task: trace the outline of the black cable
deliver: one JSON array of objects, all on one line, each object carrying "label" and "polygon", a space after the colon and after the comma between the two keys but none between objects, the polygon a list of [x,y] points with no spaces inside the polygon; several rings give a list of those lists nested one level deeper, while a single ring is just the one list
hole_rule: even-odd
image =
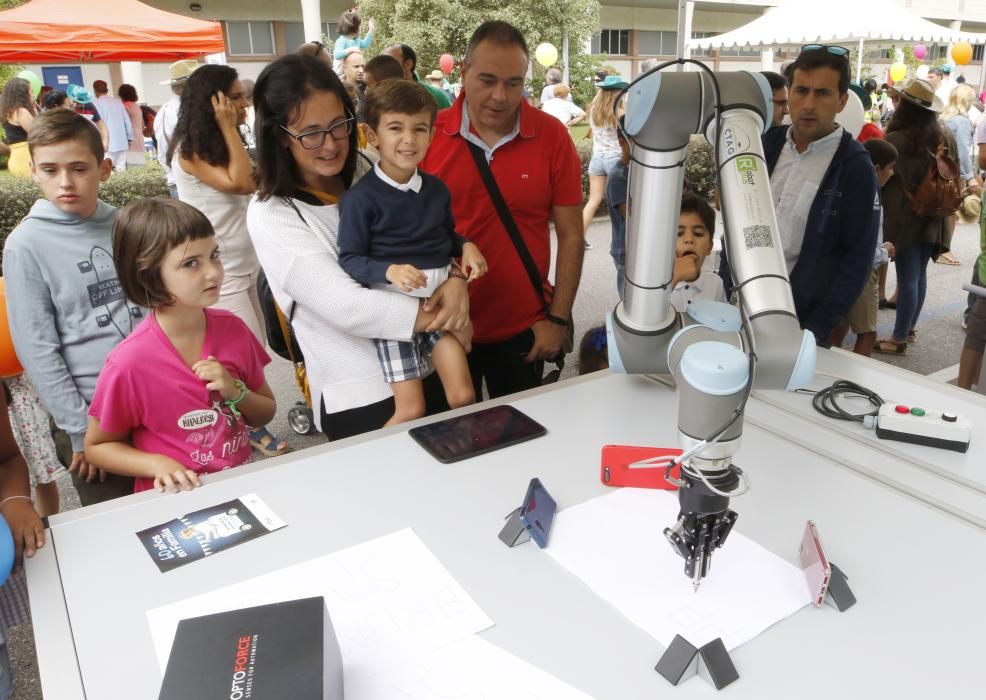
[{"label": "black cable", "polygon": [[[838,380],[830,386],[815,393],[812,402],[813,407],[820,413],[830,418],[858,422],[863,422],[865,417],[877,415],[884,400],[875,392],[848,380]],[[851,413],[839,406],[838,401],[839,397],[847,397],[864,398],[874,407],[872,411],[860,414]]]}]

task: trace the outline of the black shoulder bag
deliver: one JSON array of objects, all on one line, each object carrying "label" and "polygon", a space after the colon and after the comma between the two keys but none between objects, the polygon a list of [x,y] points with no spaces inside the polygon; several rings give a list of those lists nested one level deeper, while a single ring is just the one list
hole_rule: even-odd
[{"label": "black shoulder bag", "polygon": [[[497,184],[484,152],[478,145],[469,142],[468,145],[491,200],[505,229],[509,236],[527,273],[535,293],[542,305],[545,313],[549,314],[550,305],[544,294],[544,288],[537,267]],[[567,321],[566,335],[559,356],[553,360],[560,371],[564,366],[564,356],[574,350],[574,322],[570,317]],[[557,380],[557,374],[553,372],[548,374],[543,383],[550,383]]]}]

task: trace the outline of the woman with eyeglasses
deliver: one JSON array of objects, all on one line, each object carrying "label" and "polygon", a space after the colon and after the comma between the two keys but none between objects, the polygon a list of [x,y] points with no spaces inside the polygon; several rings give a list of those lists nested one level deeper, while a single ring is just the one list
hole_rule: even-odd
[{"label": "woman with eyeglasses", "polygon": [[[201,211],[213,225],[225,273],[216,307],[231,311],[246,324],[262,344],[266,343],[265,325],[256,286],[260,266],[247,229],[246,215],[250,196],[255,190],[253,166],[238,127],[245,121],[248,102],[235,69],[221,65],[203,65],[189,76],[181,96],[180,114],[167,156],[175,178],[179,199]],[[249,428],[251,444],[264,455],[273,456],[287,452],[288,445],[262,426]]]},{"label": "woman with eyeglasses", "polygon": [[[292,330],[304,355],[314,414],[320,428],[332,441],[382,427],[395,411],[392,393],[381,372],[373,338],[409,341],[414,332],[439,329],[460,330],[468,325],[468,289],[463,279],[449,278],[429,301],[365,288],[353,280],[338,264],[339,200],[358,177],[371,169],[370,161],[358,153],[353,105],[340,79],[328,66],[311,56],[285,55],[269,65],[258,78],[254,92],[259,190],[249,206],[247,225],[276,302],[291,320]],[[443,408],[440,384],[434,374],[424,382],[429,411]]]},{"label": "woman with eyeglasses", "polygon": [[899,151],[894,174],[884,187],[884,231],[886,240],[894,244],[896,251],[895,263],[898,281],[896,297],[896,319],[892,336],[876,343],[874,352],[898,355],[906,354],[908,344],[916,341],[915,326],[920,315],[926,294],[928,265],[932,259],[949,250],[955,215],[944,217],[918,215],[912,208],[911,197],[916,194],[940,147],[956,162],[958,157],[955,141],[948,129],[943,129],[937,118],[945,107],[927,80],[913,79],[892,88],[898,101],[885,138]]}]

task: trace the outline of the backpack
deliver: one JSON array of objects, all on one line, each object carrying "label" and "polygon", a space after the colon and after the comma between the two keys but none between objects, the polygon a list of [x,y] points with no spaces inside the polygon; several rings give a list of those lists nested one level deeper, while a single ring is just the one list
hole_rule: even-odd
[{"label": "backpack", "polygon": [[264,318],[268,345],[276,354],[285,359],[297,363],[303,362],[303,355],[290,326],[296,305],[292,303],[287,318],[277,304],[263,270],[261,268],[256,283],[260,305]]},{"label": "backpack", "polygon": [[939,147],[937,153],[928,152],[932,159],[919,185],[913,193],[905,192],[910,202],[913,213],[922,217],[945,218],[955,213],[962,202],[959,169],[955,162],[945,151],[944,141]]}]

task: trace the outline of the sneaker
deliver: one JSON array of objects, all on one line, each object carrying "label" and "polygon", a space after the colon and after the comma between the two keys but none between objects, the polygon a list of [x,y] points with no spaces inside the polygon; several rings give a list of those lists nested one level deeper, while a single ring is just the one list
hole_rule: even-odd
[{"label": "sneaker", "polygon": [[591,243],[587,240],[585,240],[584,243],[584,249],[587,250],[591,250],[593,247]]}]

